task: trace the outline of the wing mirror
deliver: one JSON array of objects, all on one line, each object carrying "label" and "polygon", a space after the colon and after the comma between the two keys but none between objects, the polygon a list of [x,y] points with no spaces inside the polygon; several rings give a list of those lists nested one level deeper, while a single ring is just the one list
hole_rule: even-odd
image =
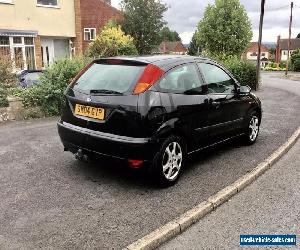
[{"label": "wing mirror", "polygon": [[241,95],[249,95],[251,91],[251,86],[250,88],[247,84],[247,86],[240,86],[238,89],[238,94]]}]

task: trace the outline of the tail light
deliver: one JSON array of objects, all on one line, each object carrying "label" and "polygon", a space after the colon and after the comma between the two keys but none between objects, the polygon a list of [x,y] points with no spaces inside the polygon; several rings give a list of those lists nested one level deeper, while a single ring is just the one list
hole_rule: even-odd
[{"label": "tail light", "polygon": [[164,73],[164,71],[158,67],[154,65],[150,64],[148,64],[145,69],[138,81],[136,85],[133,93],[137,95],[138,94],[142,93],[149,89],[157,80],[159,80]]},{"label": "tail light", "polygon": [[135,160],[132,159],[128,160],[128,162],[131,168],[135,168],[136,169],[141,167],[144,162],[143,160]]}]

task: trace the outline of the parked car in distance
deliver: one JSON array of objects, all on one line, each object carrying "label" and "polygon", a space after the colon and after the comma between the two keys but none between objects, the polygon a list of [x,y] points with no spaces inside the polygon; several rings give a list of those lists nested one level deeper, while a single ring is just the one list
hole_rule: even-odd
[{"label": "parked car in distance", "polygon": [[58,124],[58,131],[65,150],[73,153],[80,158],[87,155],[94,154],[107,156],[127,161],[132,168],[139,168],[144,165],[148,167],[151,175],[163,185],[171,185],[176,182],[184,166],[189,155],[209,146],[237,137],[242,138],[247,144],[252,144],[256,141],[262,116],[261,102],[251,91],[250,87],[243,86],[224,68],[215,62],[205,58],[185,56],[150,56],[148,57],[126,57],[103,59],[96,60],[82,70],[66,90],[61,118]]},{"label": "parked car in distance", "polygon": [[17,74],[17,76],[19,80],[19,85],[24,88],[29,87],[35,85],[39,83],[39,78],[43,72],[42,70],[24,70]]}]

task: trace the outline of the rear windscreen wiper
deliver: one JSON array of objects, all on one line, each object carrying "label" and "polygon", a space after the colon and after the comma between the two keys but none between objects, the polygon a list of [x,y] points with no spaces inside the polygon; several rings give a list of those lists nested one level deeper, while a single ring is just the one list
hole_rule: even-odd
[{"label": "rear windscreen wiper", "polygon": [[90,94],[112,94],[123,95],[123,93],[116,91],[112,90],[101,89],[97,90],[90,90]]}]

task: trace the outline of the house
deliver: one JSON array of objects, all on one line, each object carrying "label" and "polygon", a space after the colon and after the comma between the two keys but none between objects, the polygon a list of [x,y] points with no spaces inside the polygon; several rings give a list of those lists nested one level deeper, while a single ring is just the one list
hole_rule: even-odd
[{"label": "house", "polygon": [[158,48],[154,53],[163,54],[172,54],[183,55],[187,53],[187,49],[183,44],[181,41],[169,42],[170,41],[165,41],[161,43]]},{"label": "house", "polygon": [[76,27],[75,25],[76,33],[76,42],[75,47],[77,55],[78,54],[84,53],[88,47],[89,43],[94,40],[96,35],[100,33],[102,29],[107,23],[110,19],[119,20],[122,18],[122,13],[117,9],[111,6],[111,0],[75,0],[75,11]]},{"label": "house", "polygon": [[121,12],[110,5],[110,1],[98,0],[4,0],[0,0],[0,57],[8,56],[12,60],[15,71],[25,69],[41,69],[51,65],[56,59],[70,57],[84,53],[89,44],[101,30],[108,20],[121,17]]},{"label": "house", "polygon": [[[242,55],[242,59],[250,60],[252,61],[256,61],[258,56],[258,42],[251,42],[247,49],[246,50]],[[271,56],[271,54],[269,50],[265,45],[261,45],[261,56],[260,54],[261,60],[261,67],[265,67],[268,63]]]},{"label": "house", "polygon": [[[287,61],[288,53],[288,39],[281,39],[281,38],[279,35],[277,39],[276,54],[275,59],[276,63],[280,63],[280,61]],[[300,49],[300,38],[293,38],[295,39],[290,39],[290,56],[295,50]]]}]

